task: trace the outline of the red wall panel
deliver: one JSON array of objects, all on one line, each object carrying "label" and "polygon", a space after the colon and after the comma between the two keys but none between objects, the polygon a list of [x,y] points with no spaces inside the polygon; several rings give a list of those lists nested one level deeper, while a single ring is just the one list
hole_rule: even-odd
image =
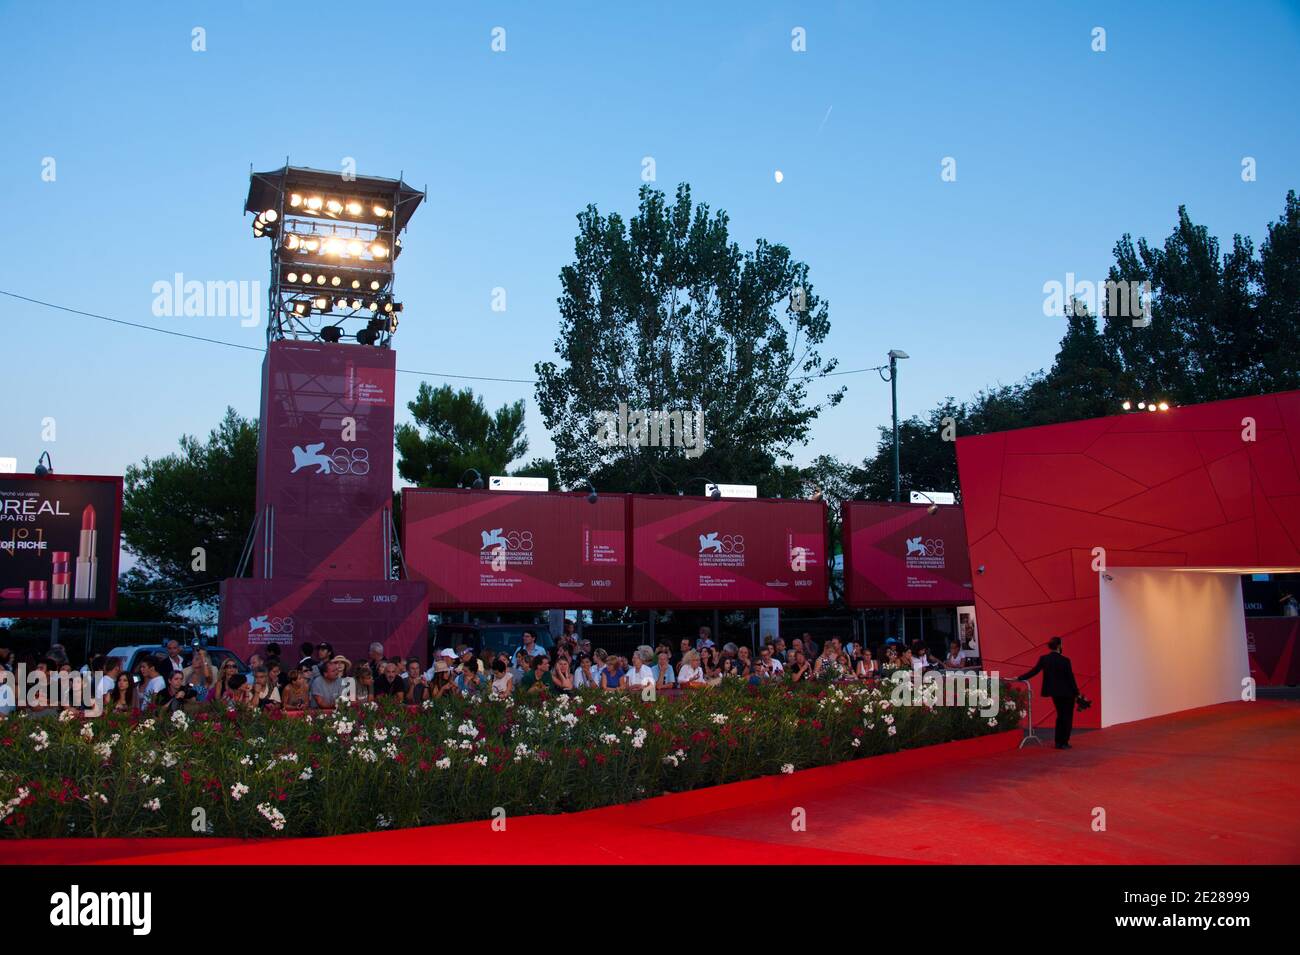
[{"label": "red wall panel", "polygon": [[965,524],[960,506],[942,506],[932,515],[927,505],[849,501],[842,505],[846,602],[851,607],[966,605],[973,600]]},{"label": "red wall panel", "polygon": [[[1093,548],[1104,547],[1107,566],[1300,567],[1300,391],[1275,394],[1178,408],[1162,413],[1140,413],[957,439],[957,454],[983,656],[987,666],[1011,674],[1030,667],[1052,635],[1062,635],[1082,690],[1098,704],[1078,717],[1078,725],[1098,727],[1103,705],[1099,683],[1098,578],[1092,570]],[[1035,699],[1036,723],[1054,719],[1049,701]],[[1254,436],[1245,432],[1253,420]]]}]

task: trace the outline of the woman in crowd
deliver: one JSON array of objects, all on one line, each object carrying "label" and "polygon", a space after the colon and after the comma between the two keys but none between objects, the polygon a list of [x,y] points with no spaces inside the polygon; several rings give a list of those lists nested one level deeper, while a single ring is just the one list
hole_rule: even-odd
[{"label": "woman in crowd", "polygon": [[574,691],[576,687],[575,677],[571,670],[569,656],[561,655],[557,660],[551,675],[552,688],[556,693],[568,695]]},{"label": "woman in crowd", "polygon": [[283,674],[282,665],[277,657],[269,657],[270,661],[267,666],[269,684],[277,688],[282,689],[286,681]]},{"label": "woman in crowd", "polygon": [[299,710],[308,708],[309,696],[309,684],[304,670],[298,666],[289,671],[289,680],[281,694],[282,705],[286,709]]},{"label": "woman in crowd", "polygon": [[879,664],[874,658],[870,648],[864,646],[860,648],[855,666],[855,672],[859,679],[871,679],[877,677],[879,673]]},{"label": "woman in crowd", "polygon": [[196,694],[193,688],[186,685],[183,670],[172,670],[164,687],[155,694],[152,703],[157,712],[170,714],[182,709],[185,703],[195,699]]},{"label": "woman in crowd", "polygon": [[949,641],[949,651],[943,662],[945,667],[954,669],[961,668],[965,665],[966,654],[962,649],[959,641],[955,639]]},{"label": "woman in crowd", "polygon": [[[683,656],[679,669],[676,674],[678,685],[685,687],[704,686],[706,681],[703,669],[700,665],[700,655],[696,650],[687,649]],[[688,646],[690,641],[684,641]]]},{"label": "woman in crowd", "polygon": [[373,700],[375,696],[375,675],[368,661],[357,664],[354,674],[354,702],[363,703]]},{"label": "woman in crowd", "polygon": [[625,677],[625,672],[619,665],[619,657],[610,654],[606,659],[604,668],[600,674],[600,686],[606,690],[615,690],[626,684]]},{"label": "woman in crowd", "polygon": [[577,669],[574,675],[574,684],[576,689],[583,689],[598,686],[599,680],[598,674],[593,667],[591,656],[584,653],[579,656]]},{"label": "woman in crowd", "polygon": [[[445,696],[457,696],[459,692],[453,679],[448,661],[441,657],[436,659],[433,668],[433,677],[430,682],[428,694],[430,698],[441,698]],[[504,659],[498,659],[497,663],[505,670],[505,664]]]},{"label": "woman in crowd", "polygon": [[200,702],[205,702],[212,697],[217,680],[217,670],[210,662],[207,652],[201,648],[195,648],[189,665],[183,671],[184,682],[194,688],[196,695],[196,699]]},{"label": "woman in crowd", "polygon": [[136,707],[136,685],[130,674],[124,671],[118,675],[114,688],[107,701],[105,713],[111,712],[119,714],[133,712]]},{"label": "woman in crowd", "polygon": [[216,700],[227,700],[232,698],[231,687],[232,681],[239,676],[238,665],[233,658],[227,658],[221,665],[214,690],[210,698]]},{"label": "woman in crowd", "polygon": [[900,668],[901,662],[896,646],[890,644],[885,647],[884,654],[884,659],[881,665],[880,670],[884,673],[891,672]]},{"label": "woman in crowd", "polygon": [[721,670],[718,651],[716,647],[710,646],[701,651],[701,666],[704,672],[706,682],[715,683],[721,676]]},{"label": "woman in crowd", "polygon": [[670,656],[666,645],[657,655],[657,666],[653,667],[656,687],[661,689],[670,688],[677,684],[678,678],[670,662]]}]

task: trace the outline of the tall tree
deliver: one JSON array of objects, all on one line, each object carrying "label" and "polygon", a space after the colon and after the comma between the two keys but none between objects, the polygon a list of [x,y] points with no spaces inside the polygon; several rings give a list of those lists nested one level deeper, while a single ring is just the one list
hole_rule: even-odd
[{"label": "tall tree", "polygon": [[[602,215],[593,204],[579,215],[574,261],[561,270],[560,333],[555,343],[558,361],[537,363],[536,399],[556,447],[555,462],[560,478],[569,483],[591,475],[602,486],[631,491],[667,491],[704,478],[759,484],[764,493],[774,493],[783,480],[778,463],[789,458],[792,445],[805,442],[821,409],[839,402],[843,388],[814,403],[809,400],[809,383],[833,371],[835,360],[824,361],[817,350],[829,331],[829,310],[811,286],[808,266],[794,259],[787,247],[759,239],[748,253],[730,240],[726,212],[711,213],[707,204],[693,205],[689,186],[682,184],[671,201],[650,186],[641,187],[638,212],[626,224],[619,214]],[[602,415],[618,412],[621,403],[631,412],[701,412],[705,423],[702,453],[688,458],[685,448],[600,441]]]},{"label": "tall tree", "polygon": [[179,440],[179,452],[128,467],[125,473],[122,530],[124,545],[137,559],[137,571],[127,579],[131,588],[158,590],[146,604],[167,606],[174,613],[196,604],[198,610],[215,606],[218,581],[235,574],[254,517],[258,432],[257,421],[243,418],[229,407],[224,418],[204,442],[187,435]]},{"label": "tall tree", "polygon": [[486,478],[492,473],[505,474],[508,464],[527,453],[528,444],[524,434],[524,404],[522,400],[498,408],[494,414],[488,412],[481,398],[470,389],[455,390],[445,385],[435,388],[422,381],[415,399],[407,404],[416,424],[399,424],[395,433],[399,473],[402,478],[422,487],[454,487],[469,468],[475,468]]}]

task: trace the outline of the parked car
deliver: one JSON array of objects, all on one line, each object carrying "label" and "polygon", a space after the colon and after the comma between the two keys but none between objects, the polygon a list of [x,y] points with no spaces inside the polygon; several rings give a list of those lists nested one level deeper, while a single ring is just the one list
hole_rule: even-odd
[{"label": "parked car", "polygon": [[[124,669],[135,678],[136,674],[135,668],[142,658],[149,655],[167,656],[165,643],[151,645],[136,645],[116,647],[106,652],[105,657],[117,657],[123,661]],[[233,659],[236,663],[240,673],[248,677],[250,670],[246,663],[231,650],[217,646],[203,646],[211,665],[219,670],[227,659]],[[181,654],[187,667],[193,656],[194,646],[181,644]]]},{"label": "parked car", "polygon": [[530,631],[535,634],[538,644],[549,652],[554,650],[554,641],[545,625],[515,624],[439,624],[429,639],[429,659],[433,660],[437,652],[445,648],[454,649],[462,644],[472,647],[477,655],[482,656],[485,651],[494,654],[498,652],[512,653],[522,645],[524,631]]}]

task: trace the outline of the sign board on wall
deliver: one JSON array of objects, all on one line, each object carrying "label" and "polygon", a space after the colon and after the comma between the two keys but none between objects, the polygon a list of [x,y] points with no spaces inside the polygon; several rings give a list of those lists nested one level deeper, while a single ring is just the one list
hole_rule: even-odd
[{"label": "sign board on wall", "polygon": [[0,476],[0,617],[110,617],[115,615],[123,478],[114,476],[4,474]]},{"label": "sign board on wall", "polygon": [[846,602],[851,607],[924,606],[963,605],[974,601],[964,519],[961,506],[941,506],[931,515],[930,505],[854,502],[842,505]]},{"label": "sign board on wall", "polygon": [[758,607],[825,606],[827,599],[827,536],[824,503],[815,501],[686,498],[678,496],[632,496],[629,533],[632,553],[631,606],[666,607],[697,606]]},{"label": "sign board on wall", "polygon": [[403,551],[411,578],[427,582],[430,608],[451,609],[621,607],[627,603],[627,552],[624,496],[603,494],[590,503],[587,493],[527,492],[404,488],[402,493]]},{"label": "sign board on wall", "polygon": [[285,340],[270,343],[264,363],[257,503],[260,524],[254,550],[254,577],[386,580],[390,576],[387,528],[392,491],[395,354],[393,350]]}]

